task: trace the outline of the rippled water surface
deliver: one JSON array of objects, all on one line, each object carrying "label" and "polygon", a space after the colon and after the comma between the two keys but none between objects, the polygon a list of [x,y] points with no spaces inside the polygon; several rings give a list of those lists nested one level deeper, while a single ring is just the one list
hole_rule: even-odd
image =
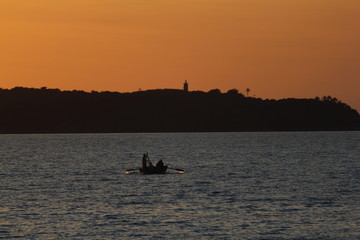
[{"label": "rippled water surface", "polygon": [[[0,238],[5,239],[360,239],[360,132],[298,132],[294,133],[196,133],[150,134],[85,134],[43,135],[0,135]],[[139,167],[144,151],[149,152],[150,159],[154,162],[161,159],[171,167],[186,169],[185,174],[179,174],[174,170],[164,175],[123,174],[126,169]]]}]

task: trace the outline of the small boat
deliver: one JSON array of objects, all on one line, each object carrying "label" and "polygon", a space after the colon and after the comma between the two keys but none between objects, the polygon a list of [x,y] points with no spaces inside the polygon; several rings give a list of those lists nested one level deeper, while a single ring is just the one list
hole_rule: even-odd
[{"label": "small boat", "polygon": [[179,173],[184,173],[185,171],[181,169],[168,167],[166,164],[165,166],[162,160],[159,160],[155,167],[149,159],[148,155],[147,153],[143,155],[142,163],[142,167],[139,168],[129,169],[125,171],[125,174],[129,174],[133,172],[134,171],[139,170],[141,174],[145,175],[152,174],[165,174],[167,170],[167,169],[171,169],[175,170]]},{"label": "small boat", "polygon": [[155,167],[151,167],[139,168],[141,174],[164,174],[168,168],[167,166],[163,166],[161,167],[157,166]]},{"label": "small boat", "polygon": [[146,152],[143,156],[142,162],[142,166],[143,167],[139,168],[141,174],[164,174],[166,171],[168,167],[164,165],[163,161],[161,160],[154,166],[151,162],[149,158],[149,154],[147,153]]}]

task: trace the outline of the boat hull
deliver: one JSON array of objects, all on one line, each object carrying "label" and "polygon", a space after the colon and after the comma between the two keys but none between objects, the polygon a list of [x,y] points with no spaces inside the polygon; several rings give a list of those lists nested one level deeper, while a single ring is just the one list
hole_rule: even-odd
[{"label": "boat hull", "polygon": [[151,167],[141,168],[139,169],[141,174],[165,174],[167,169],[167,166],[166,166],[159,168],[160,167],[155,167],[149,168]]}]

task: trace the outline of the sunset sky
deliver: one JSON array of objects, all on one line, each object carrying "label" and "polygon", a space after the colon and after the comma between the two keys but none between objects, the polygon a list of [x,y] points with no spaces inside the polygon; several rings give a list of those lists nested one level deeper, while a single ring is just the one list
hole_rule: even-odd
[{"label": "sunset sky", "polygon": [[262,98],[305,98],[328,95],[334,96],[360,111],[360,0],[151,0],[0,0],[0,88],[12,88],[16,86],[59,88],[63,90],[86,90],[131,92],[140,89],[181,88],[184,80],[188,80],[190,90],[208,91],[217,87],[224,92],[235,87],[244,94],[247,87],[251,89],[250,95]]}]

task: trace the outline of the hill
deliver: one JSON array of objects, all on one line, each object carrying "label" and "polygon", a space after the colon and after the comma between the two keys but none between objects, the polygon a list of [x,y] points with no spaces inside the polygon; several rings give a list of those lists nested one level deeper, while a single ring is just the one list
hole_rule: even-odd
[{"label": "hill", "polygon": [[234,91],[223,93],[217,91],[203,92],[199,91],[187,92],[180,90],[169,89],[141,91],[130,93],[108,92],[61,91],[57,89],[40,88],[42,89],[17,87],[12,89],[0,89],[0,107],[1,111],[0,126],[0,133],[68,133],[157,132],[186,132],[209,131],[325,131],[348,130],[360,130],[360,117],[358,112],[335,98],[328,97],[309,99],[284,99],[278,100],[253,98],[247,97]]}]

